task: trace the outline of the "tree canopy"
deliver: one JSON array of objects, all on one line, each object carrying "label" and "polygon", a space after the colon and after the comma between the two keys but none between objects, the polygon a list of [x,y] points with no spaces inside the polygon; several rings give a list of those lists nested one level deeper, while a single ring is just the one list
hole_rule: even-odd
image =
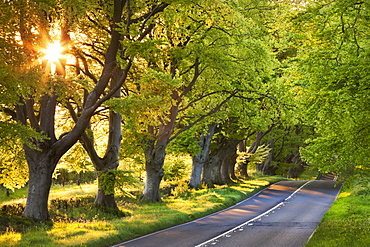
[{"label": "tree canopy", "polygon": [[314,126],[318,137],[307,140],[309,145],[301,151],[307,161],[318,166],[323,172],[336,171],[347,174],[352,173],[354,168],[364,168],[369,165],[368,148],[368,121],[369,107],[368,103],[369,77],[369,26],[370,4],[365,1],[323,1],[310,3],[305,10],[300,12],[294,21],[295,28],[297,35],[298,53],[297,60],[294,64],[295,68],[294,85],[304,93],[299,97],[306,115],[307,121]]}]

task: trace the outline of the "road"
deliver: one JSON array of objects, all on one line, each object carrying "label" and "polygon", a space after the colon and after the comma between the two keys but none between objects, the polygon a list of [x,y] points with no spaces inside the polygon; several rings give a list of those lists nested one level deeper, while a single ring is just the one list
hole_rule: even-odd
[{"label": "road", "polygon": [[277,247],[282,246],[287,247],[292,246],[296,247],[303,246],[308,240],[320,222],[325,212],[329,209],[339,192],[340,186],[335,181],[325,180],[316,180],[312,181],[282,181],[274,184],[257,194],[229,208],[197,220],[157,232],[125,242],[113,246],[116,247],[185,247],[218,246],[237,247],[246,246]]}]

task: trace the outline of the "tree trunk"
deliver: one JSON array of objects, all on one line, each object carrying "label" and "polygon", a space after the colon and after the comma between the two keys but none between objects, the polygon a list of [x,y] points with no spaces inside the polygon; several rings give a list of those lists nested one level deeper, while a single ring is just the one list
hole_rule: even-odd
[{"label": "tree trunk", "polygon": [[220,172],[221,176],[221,184],[228,184],[232,183],[232,181],[229,175],[229,158],[228,156],[230,155],[227,155],[223,158],[222,159]]},{"label": "tree trunk", "polygon": [[148,126],[148,133],[150,137],[144,138],[144,151],[145,157],[146,177],[142,200],[150,201],[161,201],[160,190],[160,184],[162,179],[164,175],[164,171],[163,167],[166,154],[166,150],[167,146],[170,141],[170,137],[173,133],[174,128],[179,109],[177,105],[173,105],[170,110],[168,117],[168,121],[164,124],[160,125],[156,133],[156,127],[152,126]]},{"label": "tree trunk", "polygon": [[[145,143],[144,149],[145,159],[146,177],[142,199],[148,201],[152,201],[152,202],[161,200],[160,191],[160,184],[162,179],[164,175],[164,171],[163,167],[166,154],[166,150],[168,143],[168,141],[173,129],[173,123],[169,123],[166,125],[162,125],[156,139],[150,139],[148,138],[144,141]],[[149,133],[153,134],[154,127],[150,125],[149,129]]]},{"label": "tree trunk", "polygon": [[48,206],[48,202],[49,192],[51,187],[52,181],[52,174],[54,170],[59,159],[53,155],[53,152],[40,152],[26,148],[26,155],[28,163],[29,171],[28,191],[26,205],[23,216],[27,217],[31,217],[39,221],[43,222],[49,220]]},{"label": "tree trunk", "polygon": [[210,161],[211,173],[211,181],[210,185],[216,184],[221,185],[222,183],[221,170],[222,160],[218,153],[217,153],[208,161]]},{"label": "tree trunk", "polygon": [[[89,136],[86,132],[82,136],[82,144],[84,148],[87,152],[91,160],[98,175],[98,190],[95,201],[95,205],[103,207],[108,207],[116,209],[118,208],[115,201],[114,192],[115,176],[110,176],[110,181],[99,179],[103,174],[108,172],[111,170],[116,170],[119,165],[119,157],[120,147],[122,136],[121,124],[122,118],[121,114],[109,111],[109,129],[107,145],[106,150],[104,157],[99,157],[97,152],[95,148],[93,136]],[[118,83],[114,80],[122,75],[122,71],[117,71],[114,78],[111,80],[111,89]],[[109,183],[111,184],[109,186],[114,189],[108,192],[104,189],[106,185],[102,182]],[[122,95],[118,89],[112,97],[114,98],[118,98]]]},{"label": "tree trunk", "polygon": [[221,168],[222,162],[220,154],[221,150],[220,146],[218,149],[211,150],[209,157],[205,163],[203,169],[203,175],[202,182],[212,188],[214,184],[222,184],[221,173]]},{"label": "tree trunk", "polygon": [[214,123],[209,125],[208,130],[208,134],[206,135],[202,135],[198,144],[201,148],[200,153],[199,151],[198,155],[193,156],[192,171],[190,177],[190,183],[189,181],[190,186],[196,188],[201,186],[201,176],[204,164],[208,159],[209,155],[210,145],[212,137],[213,137],[216,126],[216,124]]},{"label": "tree trunk", "polygon": [[[242,177],[246,179],[250,178],[249,177],[248,172],[248,165],[249,161],[247,159],[242,163],[239,164],[241,165],[240,172]],[[241,141],[238,145],[238,148],[239,152],[244,152],[248,151],[246,149],[246,141],[245,140]]]},{"label": "tree trunk", "polygon": [[208,157],[205,161],[203,166],[202,177],[202,182],[210,187],[212,187],[213,186],[212,181],[212,174],[211,172],[212,170],[210,157]]},{"label": "tree trunk", "polygon": [[[107,172],[110,170],[116,170],[119,165],[119,154],[121,139],[121,122],[122,118],[120,114],[110,111],[109,132],[107,150],[103,159],[97,159],[102,162],[95,163],[95,168],[98,172]],[[98,191],[95,202],[94,201],[95,205],[117,209],[117,205],[115,201],[114,192],[115,176],[111,176],[111,181],[108,183],[112,183],[113,188],[113,192],[106,192],[104,189],[104,184],[101,183],[101,179],[98,179]],[[115,96],[119,95],[119,91]]]},{"label": "tree trunk", "polygon": [[198,188],[201,187],[201,175],[203,168],[204,164],[204,160],[202,156],[203,155],[198,154],[192,158],[192,169],[190,177],[189,185],[194,188]]},{"label": "tree trunk", "polygon": [[209,160],[205,164],[203,172],[203,182],[209,186],[213,186],[213,184],[220,184],[231,183],[232,181],[230,178],[230,164],[235,165],[236,161],[236,145],[241,141],[223,139],[219,145],[219,148],[211,151]]},{"label": "tree trunk", "polygon": [[164,175],[164,171],[163,166],[166,153],[165,154],[166,144],[159,145],[155,145],[155,141],[150,141],[150,145],[147,146],[145,150],[146,162],[146,177],[142,200],[151,201],[161,201],[160,190],[160,184],[162,179]]},{"label": "tree trunk", "polygon": [[248,168],[249,161],[247,160],[246,160],[240,165],[242,165],[241,170],[241,176],[245,179],[249,179]]},{"label": "tree trunk", "polygon": [[[273,129],[274,125],[273,123],[267,130],[263,132],[261,131],[257,131],[256,134],[256,138],[255,140],[251,145],[248,150],[247,153],[254,154],[257,150],[260,145],[262,138],[266,135]],[[244,174],[247,179],[248,173],[247,175],[248,160],[244,163],[247,165],[243,166],[244,172],[242,169],[242,174]],[[256,164],[256,169],[257,171],[261,169],[262,171],[263,167]]]},{"label": "tree trunk", "polygon": [[233,175],[236,180],[235,171],[235,167],[237,155],[236,153],[238,142],[239,144],[240,140],[235,140],[231,139],[233,140],[228,140],[225,144],[223,148],[222,155],[221,175],[222,183],[228,184],[234,182],[232,181]]},{"label": "tree trunk", "polygon": [[273,160],[274,146],[274,142],[273,138],[270,142],[269,146],[271,149],[269,154],[265,161],[263,162],[262,169],[262,174],[265,175],[275,175],[275,172],[276,168],[270,166],[270,165]]},{"label": "tree trunk", "polygon": [[[116,154],[113,154],[114,158],[116,158],[117,162],[111,162],[111,160],[107,159],[102,159],[102,163],[101,161],[100,164],[103,168],[103,170],[97,170],[98,172],[98,191],[95,199],[94,204],[101,207],[109,207],[114,209],[118,209],[115,199],[114,191],[115,185],[115,176],[113,173],[112,175],[108,174],[109,178],[109,181],[106,180],[102,181],[101,176],[105,173],[109,173],[110,170],[116,170],[118,166],[118,154],[114,153]],[[107,191],[105,190],[105,186],[109,187],[112,191]],[[105,183],[110,183],[108,184]]]},{"label": "tree trunk", "polygon": [[150,163],[146,165],[146,178],[144,190],[142,199],[145,200],[153,202],[156,201],[161,201],[160,188],[160,184],[162,179],[164,175],[164,169],[159,165],[161,164],[157,164],[154,162],[150,162]]}]

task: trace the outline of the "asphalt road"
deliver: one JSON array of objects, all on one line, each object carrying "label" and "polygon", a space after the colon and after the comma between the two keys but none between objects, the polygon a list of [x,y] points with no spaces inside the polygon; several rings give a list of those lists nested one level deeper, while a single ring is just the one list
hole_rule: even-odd
[{"label": "asphalt road", "polygon": [[308,240],[321,220],[322,217],[329,208],[339,192],[340,186],[333,181],[316,180],[314,181],[283,181],[272,185],[254,196],[243,201],[227,209],[197,220],[157,232],[125,242],[113,246],[116,247],[186,247],[215,246],[236,247],[247,246],[276,247],[303,246]]}]

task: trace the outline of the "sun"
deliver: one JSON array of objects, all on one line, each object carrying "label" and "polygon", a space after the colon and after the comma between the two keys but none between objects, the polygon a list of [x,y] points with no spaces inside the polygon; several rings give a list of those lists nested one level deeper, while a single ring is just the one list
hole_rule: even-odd
[{"label": "sun", "polygon": [[43,58],[44,59],[51,63],[59,62],[60,59],[64,58],[63,51],[64,53],[64,49],[62,45],[58,42],[52,42],[54,43],[49,43],[47,48],[42,51],[45,54]]},{"label": "sun", "polygon": [[46,49],[42,49],[41,51],[44,55],[42,58],[43,63],[46,74],[55,74],[56,72],[60,75],[62,75],[65,73],[63,63],[65,62],[66,58],[66,48],[62,46],[59,42],[55,41],[56,42],[50,42],[47,47]]}]

